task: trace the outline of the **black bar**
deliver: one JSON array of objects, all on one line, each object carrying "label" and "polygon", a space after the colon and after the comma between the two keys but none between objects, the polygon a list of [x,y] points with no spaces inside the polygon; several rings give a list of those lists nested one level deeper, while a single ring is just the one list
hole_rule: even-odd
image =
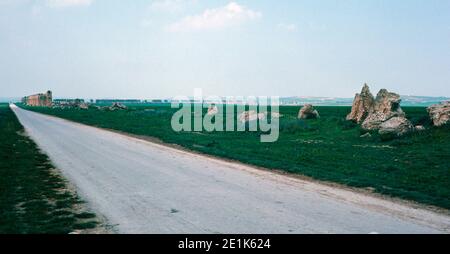
[{"label": "black bar", "polygon": [[[310,253],[328,251],[340,251],[364,253],[369,252],[391,253],[396,250],[403,254],[408,250],[415,251],[423,249],[430,253],[432,249],[448,249],[450,237],[446,235],[0,235],[0,243],[3,248],[10,247],[17,251],[30,247],[34,250],[43,250],[63,253],[67,250],[83,253],[110,250],[126,253],[150,253],[154,250],[175,251],[179,253],[231,253],[235,251],[242,251],[256,253]],[[49,245],[56,247],[49,249]]]}]

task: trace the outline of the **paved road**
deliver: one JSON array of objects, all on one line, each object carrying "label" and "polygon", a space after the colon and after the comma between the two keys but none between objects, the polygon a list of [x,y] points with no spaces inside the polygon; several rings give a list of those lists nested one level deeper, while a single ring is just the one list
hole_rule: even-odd
[{"label": "paved road", "polygon": [[450,217],[420,209],[416,209],[358,193],[268,172],[250,167],[206,157],[72,122],[23,110],[11,105],[14,111],[29,134],[48,155],[54,163],[77,188],[80,194],[96,212],[102,215],[121,233],[365,233],[429,233],[450,232]]}]

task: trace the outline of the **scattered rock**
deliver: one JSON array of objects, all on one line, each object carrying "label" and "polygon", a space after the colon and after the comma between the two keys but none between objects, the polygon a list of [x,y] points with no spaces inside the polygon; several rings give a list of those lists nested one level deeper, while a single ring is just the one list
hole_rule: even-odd
[{"label": "scattered rock", "polygon": [[211,104],[208,108],[207,115],[212,116],[217,114],[218,112],[218,108],[215,104]]},{"label": "scattered rock", "polygon": [[63,109],[70,108],[82,109],[84,110],[89,109],[90,104],[86,102],[85,103],[83,99],[67,99],[69,100],[61,101],[55,101],[52,105],[53,108],[59,108]]},{"label": "scattered rock", "polygon": [[78,108],[85,110],[89,109],[89,104],[85,103],[80,103],[78,106]]},{"label": "scattered rock", "polygon": [[379,129],[379,127],[383,122],[387,120],[386,115],[382,114],[383,113],[374,112],[367,117],[362,124],[362,128],[366,130],[374,130]]},{"label": "scattered rock", "polygon": [[314,109],[313,105],[309,104],[305,104],[300,110],[298,116],[299,119],[315,119],[320,118],[320,116],[317,110]]},{"label": "scattered rock", "polygon": [[424,131],[425,129],[426,128],[422,125],[418,125],[414,127],[414,130],[417,131]]},{"label": "scattered rock", "polygon": [[413,130],[414,128],[410,121],[408,120],[404,117],[400,116],[396,116],[389,119],[381,124],[379,128],[379,134],[382,135],[390,135],[401,136]]},{"label": "scattered rock", "polygon": [[361,123],[368,116],[372,109],[374,104],[374,98],[370,91],[370,90],[367,84],[364,84],[364,85],[360,94],[356,94],[355,99],[354,99],[351,112],[347,115],[346,119],[349,120],[353,121],[357,123]]},{"label": "scattered rock", "polygon": [[113,111],[116,110],[126,110],[127,108],[128,107],[120,103],[116,102],[115,102],[108,108]]},{"label": "scattered rock", "polygon": [[259,113],[257,116],[258,120],[265,120],[266,118],[266,114],[264,113]]},{"label": "scattered rock", "polygon": [[272,119],[279,118],[280,118],[284,115],[279,114],[281,113],[275,112],[271,112],[271,115]]},{"label": "scattered rock", "polygon": [[366,133],[360,136],[362,138],[369,138],[373,136],[369,133]]},{"label": "scattered rock", "polygon": [[244,123],[247,122],[257,120],[264,120],[266,116],[264,113],[259,113],[259,115],[256,111],[252,110],[249,110],[251,111],[245,111],[240,114],[239,118],[240,122]]},{"label": "scattered rock", "polygon": [[432,121],[434,126],[440,126],[444,125],[448,123],[450,119],[450,101],[445,101],[447,102],[441,102],[443,103],[433,105],[427,108],[427,110]]}]

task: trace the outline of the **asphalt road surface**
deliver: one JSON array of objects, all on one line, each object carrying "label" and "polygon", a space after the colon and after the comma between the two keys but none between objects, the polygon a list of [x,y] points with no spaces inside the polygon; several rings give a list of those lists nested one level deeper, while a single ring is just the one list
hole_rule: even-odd
[{"label": "asphalt road surface", "polygon": [[123,233],[364,233],[450,233],[450,216],[341,188],[333,187],[321,184],[204,156],[145,141],[108,131],[24,110],[10,105],[30,136],[49,157],[66,178],[76,187],[81,197],[118,232]]}]

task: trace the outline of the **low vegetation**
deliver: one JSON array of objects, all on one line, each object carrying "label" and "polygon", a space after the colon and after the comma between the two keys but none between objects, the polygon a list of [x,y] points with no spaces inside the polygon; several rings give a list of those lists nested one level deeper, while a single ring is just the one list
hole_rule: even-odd
[{"label": "low vegetation", "polygon": [[431,126],[425,108],[413,107],[404,108],[408,118],[415,124],[423,125],[428,129],[420,132],[415,132],[398,139],[384,139],[375,133],[361,137],[365,132],[357,125],[344,119],[350,111],[350,107],[317,107],[322,118],[314,120],[297,120],[298,107],[281,107],[280,138],[276,143],[260,143],[260,133],[250,132],[189,132],[176,133],[171,129],[170,122],[174,110],[168,105],[130,105],[127,110],[109,111],[92,108],[88,110],[47,108],[28,108],[36,111],[99,127],[117,130],[138,135],[155,137],[167,143],[177,144],[189,149],[204,153],[271,169],[278,169],[320,180],[334,182],[354,187],[365,188],[384,194],[450,209],[450,132],[448,126],[437,128]]},{"label": "low vegetation", "polygon": [[23,128],[7,104],[0,104],[0,130],[1,134],[0,151],[0,234],[51,233],[69,233],[79,229],[94,228],[97,224],[95,214],[82,210],[82,202],[73,191],[67,189],[66,183],[54,168],[46,155],[40,152],[34,142],[24,135]]}]

